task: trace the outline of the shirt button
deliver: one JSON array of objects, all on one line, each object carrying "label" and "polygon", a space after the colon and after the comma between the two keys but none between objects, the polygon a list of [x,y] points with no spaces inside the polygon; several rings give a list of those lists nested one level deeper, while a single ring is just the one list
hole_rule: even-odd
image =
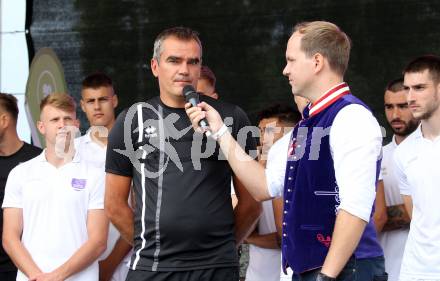
[{"label": "shirt button", "polygon": [[283,222],[283,226],[286,226],[286,222]]},{"label": "shirt button", "polygon": [[284,211],[284,214],[287,214],[287,211]]},{"label": "shirt button", "polygon": [[288,180],[292,180],[292,177],[288,177]]},{"label": "shirt button", "polygon": [[283,237],[287,237],[287,234],[285,233],[284,232]]},{"label": "shirt button", "polygon": [[289,203],[289,201],[287,200],[285,200],[285,203]]},{"label": "shirt button", "polygon": [[292,158],[295,160],[298,158],[295,156]]},{"label": "shirt button", "polygon": [[291,171],[293,168],[293,166],[290,166]]},{"label": "shirt button", "polygon": [[291,192],[293,190],[289,189],[288,188],[288,192]]}]

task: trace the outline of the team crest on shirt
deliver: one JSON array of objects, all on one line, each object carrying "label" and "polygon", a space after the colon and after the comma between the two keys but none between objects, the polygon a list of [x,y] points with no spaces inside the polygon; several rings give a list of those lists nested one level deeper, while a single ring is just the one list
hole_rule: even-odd
[{"label": "team crest on shirt", "polygon": [[147,126],[144,131],[145,131],[145,136],[146,138],[150,138],[157,137],[158,136],[156,132],[157,131],[156,127],[149,125],[151,126]]},{"label": "team crest on shirt", "polygon": [[318,236],[316,237],[318,241],[324,245],[325,247],[329,248],[331,243],[331,236],[324,236],[324,235],[320,233],[316,235]]},{"label": "team crest on shirt", "polygon": [[72,178],[71,185],[73,189],[79,191],[79,190],[83,190],[86,186],[86,181],[88,180],[84,179],[80,179]]}]

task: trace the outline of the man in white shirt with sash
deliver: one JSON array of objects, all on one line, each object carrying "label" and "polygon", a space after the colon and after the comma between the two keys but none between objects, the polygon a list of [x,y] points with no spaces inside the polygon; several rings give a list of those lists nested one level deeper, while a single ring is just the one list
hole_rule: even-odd
[{"label": "man in white shirt with sash", "polygon": [[211,132],[220,145],[234,171],[255,199],[263,201],[283,195],[284,211],[282,248],[284,268],[291,267],[294,272],[293,280],[386,280],[382,250],[377,240],[375,228],[371,219],[377,179],[379,173],[382,138],[380,127],[368,107],[350,93],[348,85],[342,81],[348,63],[351,43],[348,36],[332,23],[319,21],[297,24],[287,44],[286,57],[287,63],[283,73],[288,78],[294,95],[302,96],[311,102],[311,106],[303,111],[304,119],[294,128],[289,146],[287,164],[282,161],[275,167],[268,167],[266,171],[242,151],[233,139],[216,111],[204,101],[195,107],[186,104],[187,112],[195,128],[199,130],[198,122],[203,118],[207,118]]}]

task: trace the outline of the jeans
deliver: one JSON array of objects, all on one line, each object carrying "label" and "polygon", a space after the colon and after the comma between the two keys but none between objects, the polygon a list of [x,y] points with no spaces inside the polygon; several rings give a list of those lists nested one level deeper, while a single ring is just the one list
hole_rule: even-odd
[{"label": "jeans", "polygon": [[[379,257],[362,259],[350,258],[346,265],[337,277],[337,281],[387,281],[388,277],[387,273],[385,272],[384,261],[384,257],[383,256]],[[321,270],[321,268],[315,270],[309,271],[298,275],[294,274],[291,281],[315,281],[317,276]]]}]

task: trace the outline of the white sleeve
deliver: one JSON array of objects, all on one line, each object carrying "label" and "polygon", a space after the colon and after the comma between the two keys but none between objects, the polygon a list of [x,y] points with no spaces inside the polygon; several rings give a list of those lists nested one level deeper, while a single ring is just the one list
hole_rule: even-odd
[{"label": "white sleeve", "polygon": [[339,188],[340,202],[339,209],[343,209],[353,215],[358,217],[367,222],[369,222],[375,198],[376,188],[376,178],[377,160],[381,158],[382,140],[382,136],[379,124],[371,112],[361,105],[354,104],[345,107],[336,116],[330,131],[330,146],[333,158],[336,180]]},{"label": "white sleeve", "polygon": [[105,174],[103,169],[93,169],[97,171],[94,176],[98,177],[98,179],[94,181],[94,186],[92,186],[89,195],[89,200],[88,209],[104,209],[104,202],[105,180]]},{"label": "white sleeve", "polygon": [[22,183],[20,174],[21,166],[17,166],[12,169],[8,176],[7,180],[2,208],[23,208],[22,193]]},{"label": "white sleeve", "polygon": [[[381,167],[379,171],[381,172],[379,172],[378,181],[383,181],[383,171],[382,164],[381,162]],[[382,160],[383,162],[383,157]]]},{"label": "white sleeve", "polygon": [[285,174],[287,161],[288,147],[290,142],[291,134],[292,133],[288,133],[272,145],[269,151],[266,166],[266,180],[269,193],[271,197],[282,197],[283,193],[284,185]]},{"label": "white sleeve", "polygon": [[394,164],[394,175],[398,184],[398,186],[400,190],[400,194],[404,195],[408,195],[411,196],[411,189],[409,184],[405,172],[404,174],[403,164],[400,158],[399,157],[399,149],[397,148],[393,156]]}]

